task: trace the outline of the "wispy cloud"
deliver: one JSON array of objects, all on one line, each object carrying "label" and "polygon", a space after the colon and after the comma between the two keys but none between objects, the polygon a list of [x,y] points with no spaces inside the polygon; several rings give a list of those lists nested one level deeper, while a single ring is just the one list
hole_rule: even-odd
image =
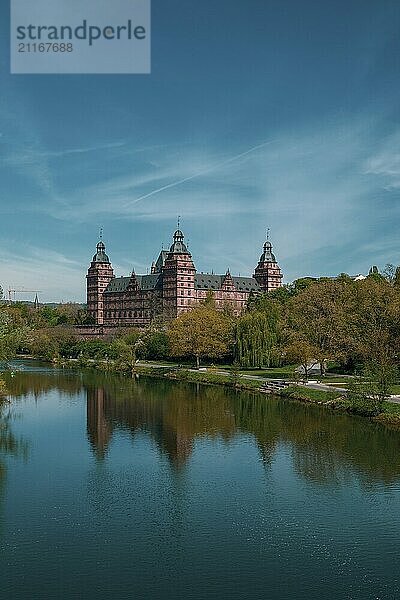
[{"label": "wispy cloud", "polygon": [[155,189],[127,203],[127,206],[132,206],[144,200],[162,192],[171,189],[198,178],[229,165],[250,154],[272,143],[271,141],[267,141],[247,149],[247,150],[225,160],[201,170],[181,179],[177,180]]},{"label": "wispy cloud", "polygon": [[[174,220],[177,214],[183,215],[199,270],[230,268],[243,274],[252,272],[258,257],[266,225],[272,228],[278,257],[285,271],[286,281],[303,274],[336,273],[344,270],[357,272],[366,270],[370,264],[396,260],[397,231],[393,224],[393,216],[399,214],[396,192],[400,184],[400,129],[387,137],[373,132],[370,115],[332,121],[327,125],[316,121],[294,131],[284,131],[265,142],[231,145],[230,153],[215,144],[200,147],[190,143],[139,146],[128,140],[118,140],[79,147],[48,150],[32,133],[25,137],[26,144],[2,145],[5,169],[14,169],[37,184],[36,193],[30,185],[29,207],[34,202],[35,210],[46,219],[62,221],[71,226],[96,228],[98,224],[122,223],[131,224],[140,222],[151,230],[158,226],[156,235],[135,246],[134,239],[129,249],[114,243],[114,258],[117,273],[129,273],[133,265],[144,272],[159,249],[161,222]],[[61,255],[53,255],[48,251],[29,249],[24,257],[5,254],[6,269],[4,277],[18,276],[22,282],[49,289],[49,298],[60,289],[63,297],[82,297],[84,290],[84,274],[89,256],[80,257],[77,252],[72,263]],[[385,233],[383,237],[376,235],[378,225]],[[52,273],[39,283],[43,271]],[[390,202],[390,216],[385,213],[385,205]],[[133,252],[134,261],[130,262],[129,252]]]},{"label": "wispy cloud", "polygon": [[[41,291],[40,298],[47,301],[67,301],[73,299],[84,301],[84,266],[59,253],[40,247],[25,245],[17,251],[12,251],[6,246],[0,247],[2,259],[0,268],[1,272],[1,284],[6,292],[8,288],[15,289],[22,288]],[[34,295],[24,294],[20,299],[33,299]]]},{"label": "wispy cloud", "polygon": [[391,190],[400,188],[400,131],[396,131],[395,133],[387,138],[375,149],[375,153],[367,159],[365,166],[365,173],[375,175],[379,177],[383,185],[386,189]]}]

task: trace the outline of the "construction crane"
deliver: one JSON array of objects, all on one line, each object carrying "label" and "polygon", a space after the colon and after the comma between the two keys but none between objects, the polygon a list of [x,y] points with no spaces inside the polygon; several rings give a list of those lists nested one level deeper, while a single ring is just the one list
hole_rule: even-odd
[{"label": "construction crane", "polygon": [[8,300],[9,302],[16,301],[16,294],[23,293],[23,294],[28,293],[33,293],[37,294],[43,292],[40,290],[30,290],[25,288],[21,288],[15,289],[9,288],[8,291]]}]

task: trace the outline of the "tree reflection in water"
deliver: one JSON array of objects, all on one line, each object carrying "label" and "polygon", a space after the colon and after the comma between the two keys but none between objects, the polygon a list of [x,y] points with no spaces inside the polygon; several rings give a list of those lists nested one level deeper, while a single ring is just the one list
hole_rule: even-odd
[{"label": "tree reflection in water", "polygon": [[145,432],[153,438],[162,452],[167,455],[172,465],[178,469],[184,466],[192,454],[196,440],[203,438],[220,439],[229,444],[236,436],[245,434],[253,437],[258,447],[261,459],[266,466],[273,461],[278,445],[285,445],[290,451],[295,471],[303,478],[325,485],[343,483],[350,477],[349,468],[360,476],[365,486],[376,482],[391,483],[400,477],[400,434],[365,419],[333,413],[318,406],[301,404],[248,392],[235,392],[224,388],[200,386],[193,384],[178,384],[163,380],[142,379],[138,382],[111,379],[95,386],[87,385],[87,431],[94,452],[99,459],[105,458],[114,430],[125,429],[133,436],[140,431]]},{"label": "tree reflection in water", "polygon": [[[22,373],[9,382],[10,391],[16,399],[32,393],[40,400],[40,395],[52,389],[74,396],[83,389],[87,389],[87,434],[94,454],[98,460],[105,460],[114,431],[127,431],[133,436],[142,431],[152,438],[175,470],[181,470],[188,462],[199,439],[221,440],[228,444],[238,435],[252,436],[259,451],[260,458],[266,467],[274,460],[278,446],[283,446],[291,455],[295,472],[304,479],[326,486],[344,483],[350,475],[356,474],[365,486],[380,483],[390,484],[400,477],[400,434],[368,420],[334,413],[318,406],[301,404],[250,392],[237,392],[224,388],[172,382],[141,377],[139,381],[89,371],[76,373],[55,371]],[[14,446],[11,438],[4,445],[12,451]]]},{"label": "tree reflection in water", "polygon": [[[6,458],[11,456],[16,457],[27,458],[28,448],[27,443],[22,439],[16,437],[12,430],[12,424],[15,418],[15,414],[7,403],[1,403],[0,406],[0,505],[2,505],[4,496],[7,471]],[[1,516],[4,511],[0,511]]]}]

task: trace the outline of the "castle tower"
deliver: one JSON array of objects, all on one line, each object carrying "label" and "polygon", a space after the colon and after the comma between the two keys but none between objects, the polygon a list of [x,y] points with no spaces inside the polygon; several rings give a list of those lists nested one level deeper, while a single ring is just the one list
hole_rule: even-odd
[{"label": "castle tower", "polygon": [[173,242],[167,255],[162,269],[163,273],[163,306],[168,316],[175,317],[181,313],[190,310],[195,298],[195,276],[196,270],[190,253],[184,243],[184,235],[179,228],[175,232],[173,238]]},{"label": "castle tower", "polygon": [[262,254],[253,276],[258,283],[262,292],[269,292],[282,286],[282,280],[283,276],[280,268],[272,251],[272,245],[269,239],[269,232],[267,232],[267,239],[264,245]]},{"label": "castle tower", "polygon": [[88,312],[93,318],[96,324],[102,325],[104,321],[103,300],[103,294],[109,283],[114,276],[114,272],[109,259],[105,251],[105,246],[100,235],[100,240],[97,246],[97,251],[93,258],[86,277],[87,281],[87,306]]}]

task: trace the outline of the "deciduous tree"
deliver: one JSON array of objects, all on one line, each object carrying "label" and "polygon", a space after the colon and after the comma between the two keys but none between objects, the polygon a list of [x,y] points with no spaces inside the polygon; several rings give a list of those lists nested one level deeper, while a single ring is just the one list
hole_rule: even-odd
[{"label": "deciduous tree", "polygon": [[168,331],[170,347],[173,355],[179,357],[194,357],[198,368],[201,360],[206,358],[213,359],[220,359],[226,356],[230,351],[232,344],[232,321],[228,317],[211,306],[207,305],[201,305],[186,313],[181,314],[178,318],[171,322]]}]

